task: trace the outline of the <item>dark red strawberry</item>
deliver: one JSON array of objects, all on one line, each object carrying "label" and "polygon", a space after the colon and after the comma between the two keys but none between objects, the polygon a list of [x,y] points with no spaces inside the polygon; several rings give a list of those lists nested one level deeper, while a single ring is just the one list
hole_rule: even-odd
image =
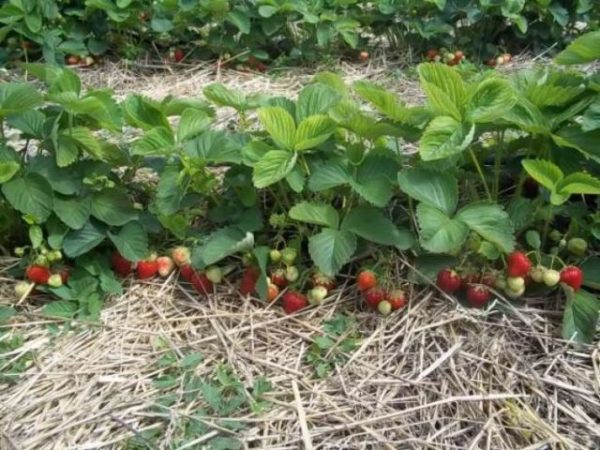
[{"label": "dark red strawberry", "polygon": [[260,275],[259,269],[254,266],[248,266],[244,272],[240,285],[240,289],[239,290],[242,295],[249,295],[254,293],[256,288],[256,284]]},{"label": "dark red strawberry", "polygon": [[532,267],[532,263],[526,254],[520,251],[515,251],[508,256],[507,261],[507,275],[510,277],[526,277]]},{"label": "dark red strawberry", "polygon": [[51,275],[50,270],[46,267],[38,265],[32,265],[27,268],[26,272],[26,276],[32,283],[46,285]]},{"label": "dark red strawberry", "polygon": [[205,296],[213,292],[213,285],[211,281],[203,274],[198,273],[194,273],[191,279],[191,283],[197,292]]},{"label": "dark red strawberry", "polygon": [[568,266],[563,268],[560,272],[560,281],[565,284],[571,287],[575,291],[579,290],[583,283],[584,276],[583,272],[579,267],[575,266]]},{"label": "dark red strawberry", "polygon": [[66,284],[68,281],[70,276],[70,272],[68,268],[64,267],[59,272],[59,274],[61,278],[63,284]]},{"label": "dark red strawberry", "polygon": [[282,301],[282,305],[284,310],[287,314],[291,314],[304,308],[308,305],[308,301],[306,297],[302,294],[296,291],[287,291],[283,296]]},{"label": "dark red strawberry", "polygon": [[457,291],[461,288],[462,282],[461,278],[458,273],[451,269],[445,268],[438,272],[436,284],[441,290],[447,293],[453,293]]},{"label": "dark red strawberry", "polygon": [[364,292],[364,297],[368,305],[373,308],[377,308],[378,304],[387,297],[387,292],[383,288],[379,287],[372,287]]},{"label": "dark red strawberry", "polygon": [[287,278],[286,277],[286,272],[283,268],[279,268],[272,271],[270,276],[271,280],[272,283],[279,287],[283,287],[287,286],[288,282]]},{"label": "dark red strawberry", "polygon": [[174,61],[177,63],[181,62],[185,57],[185,52],[180,48],[176,48],[178,49],[175,49],[173,55],[174,57]]},{"label": "dark red strawberry", "polygon": [[127,276],[132,272],[134,264],[126,259],[119,253],[115,251],[111,257],[112,266],[115,272],[119,275],[123,277]]},{"label": "dark red strawberry", "polygon": [[180,272],[181,277],[186,281],[191,282],[192,278],[195,274],[195,270],[191,265],[187,264],[181,267]]},{"label": "dark red strawberry", "polygon": [[158,271],[158,263],[156,259],[149,259],[147,260],[139,261],[137,265],[137,275],[138,279],[148,279],[152,278],[157,275]]},{"label": "dark red strawberry", "polygon": [[491,298],[491,294],[489,290],[486,286],[476,285],[469,285],[466,292],[466,297],[468,302],[470,306],[477,307],[484,307]]},{"label": "dark red strawberry", "polygon": [[390,303],[392,310],[397,310],[403,308],[407,304],[407,300],[406,295],[404,291],[400,289],[395,289],[390,292],[386,299]]}]

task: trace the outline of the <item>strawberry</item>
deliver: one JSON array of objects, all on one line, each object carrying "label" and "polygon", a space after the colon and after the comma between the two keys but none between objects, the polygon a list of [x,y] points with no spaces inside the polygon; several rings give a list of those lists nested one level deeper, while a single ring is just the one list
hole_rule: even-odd
[{"label": "strawberry", "polygon": [[205,276],[213,283],[216,284],[220,284],[222,281],[223,277],[223,273],[221,269],[219,267],[215,266],[211,266],[207,268]]},{"label": "strawberry", "polygon": [[81,65],[84,65],[85,67],[89,67],[95,64],[96,60],[91,56],[88,56],[84,58],[86,59],[81,60]]},{"label": "strawberry", "polygon": [[404,291],[400,289],[395,289],[390,292],[386,299],[390,304],[392,310],[397,310],[403,308],[407,303],[406,295]]},{"label": "strawberry", "polygon": [[273,284],[269,284],[268,287],[267,296],[267,300],[270,302],[275,301],[278,296],[280,292],[278,286],[277,286]]},{"label": "strawberry", "polygon": [[253,266],[249,266],[245,270],[241,280],[239,292],[243,295],[247,295],[251,294],[255,292],[256,284],[258,280],[260,274],[259,269]]},{"label": "strawberry", "polygon": [[389,315],[393,309],[392,304],[387,300],[382,300],[382,301],[378,303],[377,308],[379,312],[383,315]]},{"label": "strawberry", "polygon": [[80,61],[80,57],[76,55],[69,55],[66,59],[66,64],[69,65],[77,65]]},{"label": "strawberry", "polygon": [[287,291],[283,296],[283,309],[287,314],[291,314],[304,308],[308,305],[307,298],[302,294],[296,291]]},{"label": "strawberry", "polygon": [[288,268],[287,266],[285,273],[285,277],[288,281],[292,283],[298,280],[299,276],[299,271],[297,267],[295,266],[289,266]]},{"label": "strawberry", "polygon": [[531,279],[535,282],[540,284],[543,280],[544,273],[545,273],[547,269],[545,267],[541,266],[536,266],[531,269],[529,274]]},{"label": "strawberry", "polygon": [[459,61],[463,60],[465,56],[464,57],[464,52],[460,50],[459,50],[454,53],[455,57],[455,60]]},{"label": "strawberry", "polygon": [[279,268],[272,271],[270,275],[271,280],[273,284],[277,285],[279,287],[283,287],[287,286],[288,282],[286,278],[286,271],[283,269]]},{"label": "strawberry", "polygon": [[15,292],[16,295],[20,298],[22,298],[28,294],[32,288],[32,284],[24,281],[21,281],[16,284],[14,288]]},{"label": "strawberry", "polygon": [[185,57],[185,53],[182,48],[178,48],[174,50],[173,56],[174,60],[176,63],[180,63]]},{"label": "strawberry", "polygon": [[275,263],[279,262],[281,260],[282,256],[281,252],[280,251],[276,249],[272,249],[269,254],[270,260]]},{"label": "strawberry", "polygon": [[47,284],[49,279],[51,275],[49,269],[46,267],[38,265],[32,265],[27,268],[26,273],[26,277],[32,282],[36,284],[40,284],[44,285]]},{"label": "strawberry", "polygon": [[461,288],[462,282],[461,277],[457,273],[457,272],[449,268],[445,268],[438,272],[436,284],[441,290],[447,293],[453,293],[457,291]]},{"label": "strawberry", "polygon": [[584,239],[580,238],[570,238],[567,244],[567,250],[571,253],[576,256],[584,256],[586,252],[588,247],[588,243]]},{"label": "strawberry", "polygon": [[439,55],[439,51],[436,49],[431,49],[427,51],[427,59],[429,59],[431,61],[435,61],[436,57],[440,56]]},{"label": "strawberry", "polygon": [[522,277],[508,277],[507,280],[507,288],[515,292],[517,292],[521,290],[521,289],[525,287],[525,279]]},{"label": "strawberry", "polygon": [[309,291],[308,296],[309,303],[312,305],[317,305],[321,304],[326,297],[328,293],[327,289],[323,286],[316,286]]},{"label": "strawberry", "polygon": [[526,254],[520,251],[515,251],[508,256],[507,261],[507,273],[509,277],[525,277],[529,272],[532,267],[532,263]]},{"label": "strawberry", "polygon": [[372,307],[372,308],[376,308],[380,301],[381,301],[387,297],[387,293],[383,288],[377,287],[372,287],[364,292],[364,297],[368,305]]},{"label": "strawberry", "polygon": [[525,285],[520,288],[516,290],[510,289],[508,286],[505,290],[506,295],[510,298],[514,298],[513,299],[521,297],[525,292],[526,288]]},{"label": "strawberry", "polygon": [[146,259],[148,260],[139,261],[137,265],[137,276],[139,280],[153,278],[158,272],[158,263],[156,259]]},{"label": "strawberry", "polygon": [[377,284],[377,278],[374,272],[370,270],[362,270],[357,277],[357,283],[358,289],[364,292],[370,289],[375,287]]},{"label": "strawberry", "polygon": [[133,268],[133,263],[127,260],[119,253],[116,251],[112,253],[111,259],[112,267],[117,274],[123,277],[128,276],[132,272]]},{"label": "strawberry", "polygon": [[56,273],[56,274],[51,275],[48,280],[48,286],[52,287],[53,288],[57,288],[61,287],[63,283],[60,274]]},{"label": "strawberry", "polygon": [[575,266],[568,266],[563,268],[560,272],[560,281],[565,284],[571,287],[575,291],[579,290],[583,284],[583,280],[584,276],[583,271],[579,267]]},{"label": "strawberry", "polygon": [[330,277],[326,275],[321,272],[317,272],[312,276],[312,280],[313,287],[322,286],[328,291],[333,290],[336,285],[335,278]]},{"label": "strawberry", "polygon": [[286,265],[290,266],[294,264],[297,258],[298,254],[297,250],[295,248],[289,247],[285,247],[281,252],[281,258]]},{"label": "strawberry", "polygon": [[205,296],[213,292],[213,284],[204,274],[196,273],[192,277],[191,282],[196,291],[201,294]]},{"label": "strawberry", "polygon": [[68,282],[70,276],[70,272],[68,268],[64,267],[59,272],[59,274],[61,278],[62,283],[65,284]]},{"label": "strawberry", "polygon": [[477,307],[481,307],[485,306],[491,297],[490,292],[487,287],[479,285],[472,285],[467,287],[466,296],[467,300],[470,306]]},{"label": "strawberry", "polygon": [[180,270],[180,274],[183,279],[189,282],[191,282],[192,278],[195,274],[195,270],[191,265],[187,264],[188,265],[183,265]]},{"label": "strawberry", "polygon": [[191,263],[190,259],[191,255],[189,248],[182,246],[178,246],[172,250],[171,256],[176,265],[179,267],[190,264]]},{"label": "strawberry", "polygon": [[166,277],[171,274],[174,269],[175,264],[171,257],[167,256],[161,256],[156,260],[158,267],[158,272],[161,277]]},{"label": "strawberry", "polygon": [[359,59],[361,62],[365,62],[369,60],[369,53],[365,51],[361,51],[359,55]]},{"label": "strawberry", "polygon": [[557,285],[560,281],[561,276],[559,272],[555,270],[551,269],[547,269],[543,274],[543,281],[545,285],[549,287],[553,287]]}]

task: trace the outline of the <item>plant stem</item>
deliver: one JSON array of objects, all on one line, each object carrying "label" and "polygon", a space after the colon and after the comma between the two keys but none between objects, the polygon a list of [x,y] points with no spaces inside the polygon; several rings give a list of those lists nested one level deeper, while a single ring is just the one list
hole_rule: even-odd
[{"label": "plant stem", "polygon": [[494,199],[498,199],[499,192],[500,188],[500,177],[502,165],[503,149],[503,142],[504,132],[498,132],[498,144],[496,148],[495,154],[494,171],[494,182],[493,193]]},{"label": "plant stem", "polygon": [[552,204],[551,205],[550,203],[549,208],[548,216],[545,221],[542,236],[542,248],[545,248],[547,240],[547,238],[550,226],[551,223],[553,218],[553,208],[554,208]]},{"label": "plant stem", "polygon": [[472,148],[469,148],[469,152],[472,158],[474,164],[480,177],[487,195],[489,201],[493,201],[493,199],[486,181],[483,172],[476,156]]}]

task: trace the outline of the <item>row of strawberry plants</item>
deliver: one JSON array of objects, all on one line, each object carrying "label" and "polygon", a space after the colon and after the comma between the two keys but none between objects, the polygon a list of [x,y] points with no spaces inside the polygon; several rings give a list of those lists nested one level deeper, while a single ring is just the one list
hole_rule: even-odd
[{"label": "row of strawberry plants", "polygon": [[78,2],[63,0],[2,0],[0,4],[0,28],[1,60],[23,56],[30,59],[41,55],[49,63],[62,62],[65,57],[74,62],[81,56],[89,64],[95,56],[110,53],[134,60],[143,52],[169,54],[169,47],[175,60],[243,54],[241,60],[251,59],[256,67],[261,67],[257,60],[267,60],[283,55],[292,59],[315,60],[327,51],[336,52],[367,47],[374,36],[383,37],[387,43],[397,48],[409,47],[425,50],[430,45],[464,49],[473,59],[485,60],[498,56],[502,50],[517,51],[526,48],[538,51],[554,44],[567,42],[586,25],[588,30],[597,28],[600,17],[600,7],[591,0],[530,2],[510,0],[430,1],[415,0],[362,2],[355,0],[329,0],[322,2],[271,0],[248,1],[218,0],[189,1],[113,0],[89,0]]},{"label": "row of strawberry plants", "polygon": [[[348,87],[337,74],[321,73],[293,99],[256,94],[248,95],[215,83],[204,88],[204,99],[166,98],[158,102],[133,93],[119,103],[107,90],[83,90],[77,74],[69,69],[30,64],[23,68],[47,86],[41,93],[30,83],[6,83],[0,86],[0,116],[3,138],[0,148],[0,178],[3,215],[25,222],[30,244],[17,249],[32,281],[53,284],[35,289],[50,291],[63,299],[48,306],[47,313],[96,315],[104,293],[119,292],[121,286],[108,264],[112,256],[117,271],[124,261],[144,279],[158,272],[156,253],[183,245],[192,249],[182,274],[202,293],[211,290],[216,277],[241,277],[243,294],[256,292],[262,299],[287,297],[288,311],[323,300],[335,285],[335,275],[363,266],[375,271],[375,285],[363,290],[366,301],[386,313],[408,301],[400,283],[432,281],[442,290],[474,306],[484,306],[495,297],[567,296],[564,336],[580,340],[591,340],[599,310],[593,291],[600,288],[598,248],[600,229],[598,206],[600,165],[597,75],[550,67],[528,70],[505,76],[493,72],[463,76],[454,67],[428,62],[417,70],[428,102],[420,106],[407,106],[394,94],[364,80]],[[573,64],[597,59],[599,32],[583,36],[558,57],[558,62]],[[215,125],[215,107],[235,109],[236,117],[226,128]],[[408,257],[417,270],[399,279],[395,269],[399,251]],[[299,291],[312,284],[309,299]],[[67,279],[63,265],[73,266]],[[247,267],[241,276],[240,259]]]}]

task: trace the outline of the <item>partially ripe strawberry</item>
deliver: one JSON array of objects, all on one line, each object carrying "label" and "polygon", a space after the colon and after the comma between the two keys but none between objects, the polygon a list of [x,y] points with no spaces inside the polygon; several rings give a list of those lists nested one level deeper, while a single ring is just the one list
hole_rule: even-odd
[{"label": "partially ripe strawberry", "polygon": [[260,275],[260,271],[256,267],[252,266],[248,266],[244,272],[240,285],[240,293],[245,296],[254,293],[256,288],[256,284]]},{"label": "partially ripe strawberry", "polygon": [[296,291],[288,291],[283,295],[283,299],[282,305],[284,310],[287,314],[291,314],[304,308],[308,305],[307,298],[302,294]]},{"label": "partially ripe strawberry", "polygon": [[369,53],[365,51],[361,51],[359,55],[359,59],[361,62],[365,62],[368,61],[369,57]]},{"label": "partially ripe strawberry", "polygon": [[180,270],[180,274],[183,279],[189,282],[191,282],[192,278],[195,273],[194,269],[191,265],[187,264],[189,265],[183,265]]},{"label": "partially ripe strawberry", "polygon": [[464,59],[464,52],[460,50],[459,50],[454,53],[455,57],[455,61],[456,60],[460,61]]},{"label": "partially ripe strawberry", "polygon": [[175,265],[171,257],[167,256],[162,256],[156,259],[158,267],[158,272],[161,277],[166,277],[170,275],[174,269]]},{"label": "partially ripe strawberry", "polygon": [[313,305],[317,305],[321,304],[326,297],[328,293],[327,289],[325,287],[321,286],[317,286],[313,288],[308,292],[308,299],[310,304]]},{"label": "partially ripe strawberry", "polygon": [[377,308],[379,312],[383,315],[389,315],[393,309],[391,303],[387,300],[382,300],[382,301],[378,303]]},{"label": "partially ripe strawberry", "polygon": [[111,257],[111,261],[113,269],[117,274],[123,277],[127,276],[132,272],[134,264],[123,257],[119,252],[115,251]]},{"label": "partially ripe strawberry", "polygon": [[571,287],[575,291],[579,290],[583,283],[584,276],[583,272],[579,267],[575,266],[567,266],[561,270],[560,275],[560,281],[565,284]]},{"label": "partially ripe strawberry", "polygon": [[486,64],[490,67],[495,67],[497,62],[498,61],[494,58],[492,58],[488,60],[487,59]]},{"label": "partially ripe strawberry", "polygon": [[63,284],[61,276],[57,273],[58,274],[53,274],[49,277],[47,285],[53,288],[58,288],[62,286]]},{"label": "partially ripe strawberry", "polygon": [[520,251],[515,251],[508,256],[507,261],[507,273],[509,277],[525,277],[529,272],[532,267],[532,263],[526,254]]},{"label": "partially ripe strawberry", "polygon": [[66,59],[66,64],[69,65],[77,65],[80,61],[80,57],[76,55],[68,55]]},{"label": "partially ripe strawberry", "polygon": [[470,306],[477,307],[481,307],[485,306],[491,297],[490,291],[487,287],[479,285],[469,285],[466,292],[466,297],[468,302]]},{"label": "partially ripe strawberry", "polygon": [[207,268],[206,272],[206,276],[212,283],[219,284],[222,282],[223,277],[223,273],[221,269],[217,266],[211,266]]},{"label": "partially ripe strawberry", "polygon": [[49,269],[46,267],[38,265],[32,265],[27,268],[26,273],[26,277],[32,282],[36,284],[46,285],[51,275]]},{"label": "partially ripe strawberry", "polygon": [[21,281],[16,284],[14,288],[16,296],[20,298],[21,298],[28,294],[32,288],[32,284],[25,281]]},{"label": "partially ripe strawberry", "polygon": [[496,58],[496,65],[501,65],[505,64],[505,61],[503,56],[500,56]]},{"label": "partially ripe strawberry", "polygon": [[363,270],[358,274],[357,279],[357,283],[358,289],[364,292],[376,286],[377,284],[377,278],[374,272],[370,270]]},{"label": "partially ripe strawberry", "polygon": [[149,279],[154,277],[158,272],[158,264],[157,260],[152,260],[148,259],[148,260],[139,261],[137,265],[137,275],[138,279]]},{"label": "partially ripe strawberry", "polygon": [[456,271],[446,268],[438,272],[436,284],[441,290],[447,293],[455,293],[461,288],[462,282],[461,278]]},{"label": "partially ripe strawberry", "polygon": [[559,272],[557,270],[549,269],[544,272],[543,277],[543,281],[545,285],[549,287],[553,287],[557,285],[560,281],[561,276]]},{"label": "partially ripe strawberry", "polygon": [[506,53],[502,55],[501,56],[503,60],[503,63],[506,64],[510,63],[512,59],[512,55],[510,53]]},{"label": "partially ripe strawberry", "polygon": [[190,259],[191,255],[189,248],[182,246],[178,246],[172,250],[171,256],[176,265],[179,267],[190,264],[191,263]]},{"label": "partially ripe strawberry", "polygon": [[282,269],[283,268],[279,268],[274,270],[273,270],[270,275],[271,280],[273,284],[277,285],[279,287],[283,287],[287,286],[288,282],[287,278],[286,277],[286,270]]},{"label": "partially ripe strawberry", "polygon": [[199,293],[205,296],[213,292],[213,284],[204,274],[196,273],[192,277],[191,282],[195,290]]},{"label": "partially ripe strawberry", "polygon": [[336,283],[335,278],[328,276],[321,272],[316,272],[312,277],[312,283],[314,287],[318,286],[322,286],[328,291],[335,289]]},{"label": "partially ripe strawberry", "polygon": [[295,266],[290,266],[286,268],[285,274],[285,278],[291,283],[292,283],[298,280],[299,276],[299,271],[297,267]]},{"label": "partially ripe strawberry", "polygon": [[406,295],[404,291],[400,289],[395,289],[389,293],[386,300],[390,303],[392,310],[397,310],[403,308],[407,303]]},{"label": "partially ripe strawberry", "polygon": [[431,49],[427,51],[427,59],[431,60],[429,61],[434,61],[439,55],[439,51],[436,49]]},{"label": "partially ripe strawberry", "polygon": [[368,305],[373,308],[377,308],[378,304],[387,297],[387,292],[383,288],[379,287],[372,287],[364,292],[364,297]]},{"label": "partially ripe strawberry", "polygon": [[278,296],[280,292],[279,287],[273,284],[269,284],[268,286],[267,295],[267,300],[270,302],[275,301]]}]

